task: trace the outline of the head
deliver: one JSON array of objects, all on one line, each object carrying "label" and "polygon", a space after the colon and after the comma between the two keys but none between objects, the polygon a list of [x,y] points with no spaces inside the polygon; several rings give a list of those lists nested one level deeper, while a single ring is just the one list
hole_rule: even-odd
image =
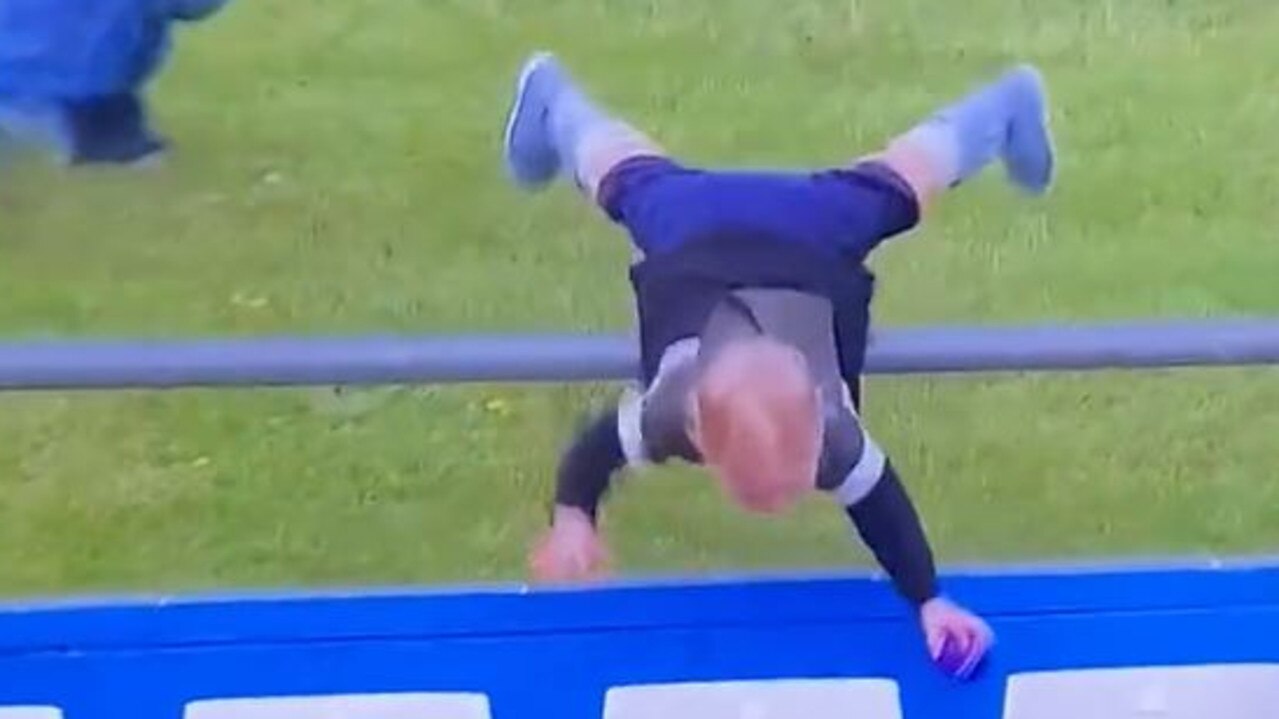
[{"label": "head", "polygon": [[704,367],[691,396],[691,435],[705,463],[731,498],[748,511],[771,513],[787,509],[814,487],[822,442],[822,418],[820,396],[803,356],[794,348],[763,336],[734,341],[721,349]]}]

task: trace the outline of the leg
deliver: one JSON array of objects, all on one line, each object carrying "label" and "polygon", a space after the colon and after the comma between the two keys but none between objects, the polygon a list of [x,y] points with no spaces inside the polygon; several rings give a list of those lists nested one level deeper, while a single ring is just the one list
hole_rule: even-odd
[{"label": "leg", "polygon": [[507,122],[504,147],[508,172],[519,185],[531,189],[546,185],[564,171],[571,175],[580,189],[592,200],[596,200],[602,180],[615,168],[628,160],[641,157],[662,158],[665,153],[648,137],[624,121],[606,112],[582,91],[551,54],[539,53],[528,60],[523,67]]},{"label": "leg", "polygon": [[995,160],[1001,158],[1011,181],[1030,195],[1047,192],[1054,170],[1054,151],[1045,116],[1046,101],[1041,79],[1036,71],[1023,65],[944,107],[903,134],[892,139],[882,151],[858,161],[854,166],[814,173],[812,208],[825,208],[825,213],[805,212],[811,218],[822,214],[832,217],[819,241],[836,248],[845,259],[859,265],[882,241],[915,227],[928,204],[944,191],[976,175]]},{"label": "leg", "polygon": [[126,92],[77,100],[66,103],[66,111],[69,118],[74,148],[73,164],[141,164],[158,157],[165,148],[165,143],[153,135],[147,125],[146,112],[141,100],[136,94]]},{"label": "leg", "polygon": [[874,158],[891,168],[912,188],[921,206],[925,206],[937,195],[977,174],[997,158],[1002,160],[1010,180],[1027,193],[1037,195],[1048,191],[1054,172],[1054,149],[1047,121],[1047,99],[1040,74],[1031,66],[1019,66],[941,109],[905,133],[895,138]]}]

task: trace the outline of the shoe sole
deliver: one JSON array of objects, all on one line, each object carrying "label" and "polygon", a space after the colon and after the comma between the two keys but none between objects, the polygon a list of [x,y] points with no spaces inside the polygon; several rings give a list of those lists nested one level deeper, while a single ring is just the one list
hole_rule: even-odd
[{"label": "shoe sole", "polygon": [[513,165],[511,161],[513,137],[517,120],[521,113],[528,86],[534,73],[539,69],[553,56],[549,53],[541,52],[536,54],[527,61],[522,69],[517,82],[514,99],[509,110],[504,133],[504,148],[507,161],[508,171],[514,177]]}]

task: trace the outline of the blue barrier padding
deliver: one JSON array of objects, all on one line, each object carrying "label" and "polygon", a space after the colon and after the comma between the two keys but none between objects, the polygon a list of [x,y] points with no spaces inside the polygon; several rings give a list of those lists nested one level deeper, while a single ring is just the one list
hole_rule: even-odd
[{"label": "blue barrier padding", "polygon": [[[1279,562],[1241,564],[1036,570],[950,574],[949,591],[991,620],[1000,640],[989,663],[975,681],[960,684],[941,675],[927,660],[913,619],[882,579],[864,576],[817,576],[646,581],[569,590],[531,590],[523,586],[469,588],[446,591],[392,590],[10,604],[0,609],[0,706],[54,706],[69,719],[127,716],[139,719],[174,719],[195,701],[466,691],[486,697],[488,715],[500,719],[521,717],[602,718],[609,689],[639,684],[787,679],[882,678],[895,683],[903,719],[939,717],[1003,718],[1010,679],[1032,672],[1145,667],[1272,664],[1279,679]],[[1220,718],[1266,714],[1232,714],[1226,708]]]},{"label": "blue barrier padding", "polygon": [[[550,382],[630,379],[637,375],[637,349],[633,338],[623,335],[517,335],[294,337],[268,337],[168,340],[53,340],[0,342],[0,390],[152,388],[214,386],[350,385],[439,382]],[[877,374],[1059,370],[1279,364],[1279,318],[1006,327],[940,327],[884,329],[871,338],[866,371]]]}]

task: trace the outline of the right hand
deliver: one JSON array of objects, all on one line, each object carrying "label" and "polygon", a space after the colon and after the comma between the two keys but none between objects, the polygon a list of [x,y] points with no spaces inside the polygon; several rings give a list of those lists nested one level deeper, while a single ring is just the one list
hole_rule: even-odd
[{"label": "right hand", "polygon": [[[942,597],[937,597],[925,603],[921,609],[920,617],[930,655],[944,671],[959,679],[967,679],[982,661],[994,642],[994,635],[989,625],[979,617],[960,606]],[[943,649],[949,644],[953,648],[954,656],[943,656]]]},{"label": "right hand", "polygon": [[605,574],[609,559],[607,549],[589,516],[583,510],[567,507],[556,507],[552,526],[539,540],[530,557],[530,567],[535,580],[541,582],[571,582],[597,578]]}]

